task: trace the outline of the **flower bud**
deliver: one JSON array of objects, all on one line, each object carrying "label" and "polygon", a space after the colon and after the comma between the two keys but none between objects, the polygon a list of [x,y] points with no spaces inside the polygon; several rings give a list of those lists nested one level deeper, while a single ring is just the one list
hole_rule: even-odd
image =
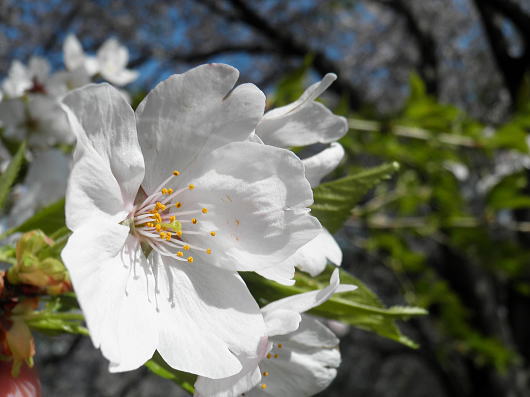
[{"label": "flower bud", "polygon": [[17,243],[16,252],[16,264],[7,271],[7,278],[10,283],[15,285],[20,284],[29,285],[40,289],[47,294],[54,295],[66,292],[71,290],[71,283],[67,272],[61,261],[48,255],[45,250],[54,246],[54,241],[39,230],[35,230],[24,234]]}]

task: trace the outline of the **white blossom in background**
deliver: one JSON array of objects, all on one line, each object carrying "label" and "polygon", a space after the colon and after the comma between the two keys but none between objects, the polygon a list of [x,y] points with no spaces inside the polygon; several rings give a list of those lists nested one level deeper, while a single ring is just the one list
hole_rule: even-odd
[{"label": "white blossom in background", "polygon": [[68,178],[71,160],[70,156],[57,149],[49,149],[45,151],[37,151],[34,155],[23,183],[15,188],[14,195],[14,204],[9,214],[9,221],[10,227],[17,226],[33,215],[37,210],[64,197],[66,189],[66,182]]},{"label": "white blossom in background", "polygon": [[64,112],[59,103],[55,98],[44,95],[36,94],[29,94],[26,99],[17,98],[7,99],[0,102],[0,127],[2,127],[6,138],[18,141],[27,139],[28,145],[32,148],[46,148],[60,143],[69,144],[73,143],[74,137],[69,126]]},{"label": "white blossom in background", "polygon": [[113,38],[106,40],[98,50],[96,56],[92,56],[86,55],[78,39],[70,33],[65,40],[63,49],[65,66],[68,70],[73,71],[81,69],[86,71],[89,76],[93,76],[98,74],[104,79],[118,86],[124,86],[132,82],[138,78],[139,72],[127,68],[129,57],[128,49]]},{"label": "white blossom in background", "polygon": [[27,66],[17,60],[12,63],[7,76],[2,83],[2,90],[4,95],[9,98],[17,98],[22,96],[27,92],[44,92],[51,69],[49,62],[43,58],[35,56],[31,57]]},{"label": "white blossom in background", "polygon": [[[324,105],[315,101],[333,82],[338,77],[330,72],[321,81],[309,86],[298,100],[288,105],[270,110],[264,116],[256,128],[254,139],[269,145],[284,148],[306,146],[318,143],[325,144],[330,144],[327,148],[312,156],[303,160],[306,176],[312,187],[318,186],[323,178],[338,166],[344,155],[344,149],[339,143],[335,142],[346,134],[348,127],[347,120],[343,117],[335,115]],[[315,276],[323,271],[328,261],[340,267],[342,260],[342,251],[333,237],[327,230],[323,229],[320,235],[297,251],[287,262],[294,264],[301,270]],[[276,278],[275,281],[288,285],[291,275],[287,270],[283,278]]]},{"label": "white blossom in background", "polygon": [[[125,69],[128,56],[127,50],[113,39],[107,40],[98,53],[98,57],[89,57],[85,56],[79,43],[74,36],[68,36],[64,43],[67,68],[52,73],[51,65],[45,58],[35,56],[31,57],[26,65],[17,60],[13,62],[6,77],[0,85],[0,127],[3,138],[17,142],[27,140],[28,150],[26,156],[30,162],[29,172],[25,179],[16,189],[13,199],[14,205],[3,225],[16,226],[41,208],[52,203],[64,195],[66,181],[69,170],[69,156],[58,150],[49,149],[58,145],[71,145],[75,138],[59,100],[67,92],[91,83],[91,76],[96,73],[118,84],[126,83],[137,77],[137,72]],[[12,157],[0,142],[0,166],[3,171]],[[37,179],[31,175],[38,175]]]},{"label": "white blossom in background", "polygon": [[117,90],[107,85],[90,85],[68,94],[64,101],[77,142],[66,198],[66,222],[73,233],[62,253],[94,343],[111,363],[111,372],[137,369],[157,351],[172,368],[216,379],[234,375],[243,368],[239,356],[251,357],[256,355],[265,332],[265,324],[259,308],[237,271],[282,270],[283,261],[320,232],[320,224],[306,209],[312,202],[312,193],[300,160],[290,151],[247,141],[263,114],[265,98],[262,92],[251,84],[235,85],[239,72],[228,65],[213,64],[201,66],[166,80],[149,93],[135,112]]},{"label": "white blossom in background", "polygon": [[335,293],[352,291],[357,288],[352,285],[340,285],[338,268],[332,274],[329,286],[322,290],[312,291],[288,297],[271,303],[261,309],[267,329],[267,339],[263,339],[258,356],[245,360],[242,371],[231,377],[224,379],[210,379],[200,376],[195,383],[196,397],[274,396],[291,397],[300,397],[311,396],[325,389],[336,376],[336,370],[340,364],[339,341],[332,332],[317,320],[302,313],[320,305],[330,298]]}]

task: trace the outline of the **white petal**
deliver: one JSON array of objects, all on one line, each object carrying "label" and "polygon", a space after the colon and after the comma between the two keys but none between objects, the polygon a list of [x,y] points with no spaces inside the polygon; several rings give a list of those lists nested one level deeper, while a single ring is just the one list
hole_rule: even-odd
[{"label": "white petal", "polygon": [[333,142],[330,146],[317,154],[303,160],[306,177],[313,188],[319,185],[322,179],[337,167],[344,156],[345,152],[343,147],[339,143]]},{"label": "white petal", "polygon": [[[63,100],[64,104],[70,109],[69,119],[78,141],[74,162],[81,161],[82,156],[92,156],[95,162],[99,156],[99,164],[93,164],[94,168],[107,169],[105,178],[115,179],[126,211],[131,208],[144,175],[144,169],[143,158],[137,138],[134,112],[119,91],[106,84],[90,85],[71,92]],[[114,192],[102,192],[102,194],[117,194]]]},{"label": "white petal", "polygon": [[73,233],[62,253],[62,258],[69,271],[78,300],[84,313],[93,343],[96,347],[100,347],[105,357],[111,361],[111,371],[115,372],[135,369],[151,358],[156,348],[158,337],[153,296],[153,276],[138,249],[136,240],[130,236],[128,228],[112,222],[104,218],[95,219],[87,222]]},{"label": "white petal", "polygon": [[118,40],[114,38],[110,38],[104,42],[97,52],[97,57],[102,73],[107,70],[108,71],[121,70],[125,68],[128,62],[129,53],[126,47],[121,45]]},{"label": "white petal", "polygon": [[320,305],[330,298],[335,293],[353,291],[358,287],[351,285],[340,285],[339,274],[338,269],[335,269],[331,277],[329,286],[321,290],[316,290],[291,296],[275,301],[262,308],[262,312],[266,314],[279,309],[286,309],[302,313]]},{"label": "white petal", "polygon": [[[324,326],[320,322],[304,315],[299,330],[293,333],[282,337],[271,338],[275,345],[271,358],[262,361],[259,366],[263,372],[268,371],[268,376],[262,378],[262,384],[266,385],[265,390],[259,386],[245,395],[252,396],[267,396],[300,397],[313,396],[326,388],[336,376],[336,369],[340,364],[340,353],[338,349],[338,339]],[[280,342],[283,348],[277,347]],[[274,354],[278,354],[278,358],[274,358]]]},{"label": "white petal", "polygon": [[346,118],[334,115],[326,106],[314,101],[337,77],[332,74],[327,74],[322,81],[309,87],[298,100],[288,105],[267,112],[256,128],[256,134],[262,139],[265,144],[281,147],[303,146],[318,143],[328,143],[338,140],[347,132],[348,127]]},{"label": "white petal", "polygon": [[261,340],[265,335],[265,325],[258,306],[240,277],[236,273],[208,266],[196,259],[192,264],[163,257],[163,265],[158,266],[159,290],[158,298],[160,327],[158,350],[166,362],[175,369],[193,373],[213,379],[228,377],[238,373],[242,367],[236,355],[243,354],[253,355],[257,351]]},{"label": "white petal", "polygon": [[[124,220],[128,212],[127,207],[122,197],[120,187],[110,168],[103,158],[95,151],[93,147],[78,140],[75,150],[72,168],[67,188],[65,209],[66,217],[66,223],[69,229],[74,230],[94,217],[109,216],[118,221]],[[70,121],[74,131],[83,129],[68,109]]]},{"label": "white petal", "polygon": [[52,149],[42,152],[35,152],[33,160],[30,164],[26,177],[23,183],[25,188],[24,193],[15,199],[15,203],[10,213],[11,221],[11,226],[16,226],[34,214],[36,210],[52,203],[64,196],[70,168],[71,159],[61,151],[56,149]]},{"label": "white petal", "polygon": [[269,337],[277,335],[284,335],[292,332],[297,330],[299,326],[301,320],[301,316],[297,311],[287,309],[278,309],[264,312],[264,318],[267,329],[267,334]]},{"label": "white petal", "polygon": [[54,73],[47,82],[46,87],[47,91],[50,95],[58,98],[71,90],[81,87],[90,83],[90,78],[85,68],[81,67],[71,71],[65,70]]},{"label": "white petal", "polygon": [[337,78],[336,74],[332,73],[327,73],[322,80],[313,84],[305,90],[298,100],[290,104],[277,108],[273,109],[266,114],[267,119],[277,118],[285,115],[313,101],[319,97]]},{"label": "white petal", "polygon": [[28,130],[30,136],[28,142],[31,146],[49,147],[51,145],[55,145],[60,143],[69,144],[73,143],[74,135],[70,127],[65,113],[57,99],[49,96],[36,94],[28,96],[27,107],[28,116],[34,123],[34,127]]},{"label": "white petal", "polygon": [[3,132],[6,137],[13,138],[18,140],[26,138],[26,128],[23,127],[26,120],[26,107],[24,101],[20,98],[8,98],[0,102],[0,125],[4,130]]},{"label": "white petal", "polygon": [[85,55],[81,44],[75,35],[69,34],[66,38],[63,44],[63,48],[64,64],[68,70],[74,70],[80,67],[84,66],[85,59]]},{"label": "white petal", "polygon": [[295,268],[293,264],[286,261],[284,264],[274,266],[261,269],[255,269],[256,273],[266,278],[276,282],[280,284],[289,286],[294,285],[295,281],[293,279],[295,271]]},{"label": "white petal", "polygon": [[33,78],[36,78],[38,82],[43,83],[48,79],[49,74],[51,70],[51,66],[49,62],[44,58],[37,56],[32,56],[29,61],[28,67],[30,74]]},{"label": "white petal", "polygon": [[15,98],[21,96],[28,89],[33,85],[28,69],[20,61],[16,60],[11,64],[8,74],[8,77],[4,80],[2,84],[2,88],[4,92],[8,97]]},{"label": "white petal", "polygon": [[[189,202],[208,209],[208,214],[200,218],[198,229],[203,230],[206,241],[202,235],[190,236],[190,242],[199,246],[212,249],[212,255],[204,255],[207,262],[232,270],[259,270],[278,265],[291,255],[301,246],[316,236],[320,230],[320,225],[316,219],[310,215],[305,207],[312,203],[312,192],[308,183],[304,176],[301,161],[290,151],[269,146],[247,142],[238,142],[223,146],[204,158],[200,168],[189,171],[196,188],[182,196],[183,205]],[[217,236],[213,239],[207,233],[211,230],[217,231]]]},{"label": "white petal", "polygon": [[69,33],[63,44],[63,52],[64,62],[67,70],[72,71],[83,69],[89,76],[93,76],[99,72],[99,64],[95,57],[86,55],[81,44],[75,35]]},{"label": "white petal", "polygon": [[124,86],[136,80],[139,76],[139,72],[132,70],[125,69],[111,73],[107,73],[102,70],[102,77],[108,81],[118,86]]},{"label": "white petal", "polygon": [[227,378],[217,379],[212,379],[199,376],[194,386],[196,397],[230,397],[239,396],[251,389],[261,381],[261,373],[259,367],[259,363],[270,349],[272,347],[267,338],[263,338],[257,352],[253,356],[239,355],[238,358],[242,365],[242,370],[237,374]]},{"label": "white petal", "polygon": [[309,273],[312,277],[316,276],[324,270],[328,262],[328,261],[340,267],[342,260],[342,251],[333,237],[326,229],[322,229],[318,236],[300,248],[293,256],[286,260],[286,263],[294,265],[303,271]]},{"label": "white petal", "polygon": [[229,142],[242,141],[248,138],[263,115],[265,100],[263,93],[253,85],[244,84],[233,89],[239,74],[237,70],[227,65],[217,64],[210,64],[197,67],[183,74],[173,76],[161,83],[147,95],[136,111],[140,144],[146,160],[146,176],[142,186],[149,195],[175,169],[185,172],[194,160],[203,161],[209,157],[211,151]]}]

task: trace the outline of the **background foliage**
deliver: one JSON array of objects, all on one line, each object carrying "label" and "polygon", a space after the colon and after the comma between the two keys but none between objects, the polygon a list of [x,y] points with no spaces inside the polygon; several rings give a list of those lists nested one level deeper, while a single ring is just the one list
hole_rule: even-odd
[{"label": "background foliage", "polygon": [[[523,0],[452,0],[444,1],[374,0],[294,1],[195,0],[146,2],[112,1],[7,1],[0,4],[0,71],[5,73],[12,59],[39,53],[61,63],[61,44],[67,32],[74,31],[88,48],[94,50],[109,36],[116,35],[131,51],[131,64],[142,71],[142,78],[132,89],[140,99],[147,88],[168,75],[207,61],[224,61],[242,69],[242,80],[254,82],[268,90],[271,107],[294,100],[308,83],[330,71],[340,76],[326,102],[350,120],[350,133],[341,141],[347,152],[347,159],[330,179],[316,190],[314,210],[334,232],[344,220],[347,224],[336,234],[345,252],[344,267],[379,295],[386,305],[425,307],[431,315],[413,320],[391,337],[411,346],[413,340],[421,346],[416,351],[354,329],[342,341],[344,365],[335,385],[325,395],[400,396],[527,396],[530,352],[530,248],[528,130],[530,126],[530,103],[528,77],[530,66],[530,4]],[[75,360],[82,343],[75,339],[46,363],[51,374],[65,360]],[[102,395],[139,395],[138,379],[150,380],[142,371],[140,377],[124,378],[122,389]],[[382,305],[369,290],[362,288],[364,303],[374,310]],[[365,324],[360,308],[357,315],[346,322],[377,331],[378,323]],[[44,219],[60,219],[61,203],[56,203]],[[325,217],[329,208],[340,208],[339,219]],[[377,178],[364,181],[365,175],[390,177],[375,187]],[[50,391],[65,386],[51,380]],[[104,387],[92,386],[91,392],[103,394]],[[342,186],[342,177],[358,182]]]}]

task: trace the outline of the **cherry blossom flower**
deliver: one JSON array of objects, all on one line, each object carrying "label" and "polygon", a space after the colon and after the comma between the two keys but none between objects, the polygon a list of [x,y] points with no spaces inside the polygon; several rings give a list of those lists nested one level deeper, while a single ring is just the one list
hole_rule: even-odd
[{"label": "cherry blossom flower", "polygon": [[[347,120],[343,117],[334,114],[322,104],[315,101],[333,82],[338,77],[330,72],[320,81],[310,86],[297,101],[282,107],[273,109],[266,113],[256,128],[254,138],[268,145],[286,148],[294,146],[298,147],[312,145],[317,143],[324,144],[330,143],[330,146],[316,154],[303,160],[306,176],[312,187],[318,186],[323,178],[337,167],[344,155],[344,148],[336,141],[345,135],[348,129]],[[332,235],[324,228],[320,235],[304,246],[299,249],[297,253],[287,260],[288,264],[296,265],[299,269],[315,276],[321,273],[329,261],[339,267],[342,261],[342,252]],[[283,277],[274,279],[283,284],[289,284],[294,268],[286,266]]]},{"label": "cherry blossom flower", "polygon": [[17,60],[14,61],[9,69],[7,78],[2,83],[2,89],[7,98],[17,98],[23,95],[27,92],[40,93],[45,90],[45,86],[50,74],[51,67],[48,61],[42,57],[32,56],[27,66]]},{"label": "cherry blossom flower", "polygon": [[62,253],[94,343],[111,362],[110,371],[126,371],[139,367],[157,350],[168,364],[174,368],[215,379],[235,375],[243,368],[238,356],[255,353],[266,330],[260,310],[237,271],[255,271],[280,265],[299,248],[319,234],[320,224],[305,208],[312,203],[312,193],[300,160],[291,151],[249,142],[248,138],[262,117],[265,102],[263,93],[251,84],[235,85],[239,71],[227,65],[214,64],[201,66],[163,81],[149,94],[134,112],[119,92],[107,84],[86,86],[67,95],[64,102],[77,142],[66,198],[66,222],[73,233]]},{"label": "cherry blossom flower", "polygon": [[20,140],[27,139],[29,146],[33,148],[35,147],[46,148],[52,145],[63,143],[67,144],[72,143],[74,137],[68,124],[65,113],[61,108],[59,102],[54,98],[47,95],[35,94],[30,94],[25,98],[12,98],[4,100],[0,103],[0,125],[4,130],[4,136],[8,138],[20,141]]},{"label": "cherry blossom flower", "polygon": [[339,342],[333,333],[317,320],[309,316],[301,314],[324,303],[335,293],[352,291],[357,288],[352,285],[340,285],[337,268],[332,275],[329,286],[324,289],[295,295],[273,302],[261,309],[267,328],[268,339],[263,340],[256,355],[243,358],[244,368],[237,374],[228,378],[215,380],[200,376],[195,384],[196,396],[220,397],[253,396],[267,396],[298,397],[311,396],[325,389],[335,377],[340,361]]},{"label": "cherry blossom flower", "polygon": [[126,68],[128,62],[129,54],[127,48],[119,43],[116,39],[112,38],[105,41],[99,49],[95,57],[86,55],[79,40],[72,34],[67,36],[63,46],[64,58],[64,62],[67,69],[71,71],[82,69],[90,76],[100,74],[102,78],[118,86],[123,86],[128,84],[137,79],[139,72],[131,70]]}]

